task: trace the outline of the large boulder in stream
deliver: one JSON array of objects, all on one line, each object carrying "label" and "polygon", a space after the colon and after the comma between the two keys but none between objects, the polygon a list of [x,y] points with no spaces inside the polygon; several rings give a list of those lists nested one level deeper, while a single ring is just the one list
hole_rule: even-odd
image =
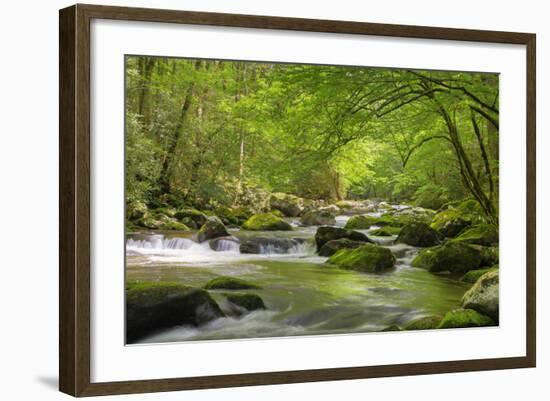
[{"label": "large boulder in stream", "polygon": [[199,242],[203,242],[210,239],[229,236],[227,229],[219,218],[215,216],[210,216],[197,233],[197,238]]},{"label": "large boulder in stream", "polygon": [[366,243],[363,241],[357,241],[351,240],[347,238],[339,238],[341,239],[332,240],[325,243],[318,252],[319,256],[327,257],[331,256],[341,249],[351,249],[358,248]]},{"label": "large boulder in stream", "polygon": [[235,290],[256,289],[260,289],[261,287],[257,285],[238,278],[221,276],[215,278],[208,281],[204,288],[210,290],[214,289]]},{"label": "large boulder in stream", "polygon": [[322,225],[332,225],[336,224],[335,215],[331,211],[327,210],[312,210],[304,213],[301,217],[301,224],[305,226]]},{"label": "large boulder in stream", "polygon": [[485,274],[495,270],[498,270],[499,266],[498,265],[494,265],[494,266],[486,268],[478,269],[469,271],[460,278],[460,281],[467,283],[474,284]]},{"label": "large boulder in stream", "polygon": [[211,321],[217,318],[225,316],[218,305],[204,289],[188,287],[177,283],[165,282],[129,282],[126,287],[126,339],[129,344],[161,329],[184,324],[198,326]]},{"label": "large boulder in stream", "polygon": [[250,238],[242,241],[240,247],[240,252],[243,254],[283,254],[290,253],[291,249],[295,248],[303,242],[298,239],[270,237],[257,237],[255,238]]},{"label": "large boulder in stream", "polygon": [[434,246],[440,243],[440,234],[425,223],[419,222],[414,222],[406,225],[401,229],[396,241],[396,242],[418,247],[427,247]]},{"label": "large boulder in stream", "polygon": [[495,322],[491,318],[472,309],[457,309],[446,313],[437,328],[439,329],[450,328],[460,328],[477,327],[494,326]]},{"label": "large boulder in stream", "polygon": [[486,273],[478,279],[476,283],[465,293],[462,299],[462,304],[463,308],[476,310],[478,312],[488,316],[496,322],[499,322],[499,271],[497,268]]},{"label": "large boulder in stream", "polygon": [[437,272],[448,271],[455,274],[463,274],[469,271],[479,268],[482,261],[482,253],[478,248],[460,242],[450,241],[443,245],[425,249],[418,254],[412,262],[412,266],[417,267],[425,268],[432,272]]},{"label": "large boulder in stream", "polygon": [[490,246],[497,245],[499,241],[499,236],[498,229],[495,225],[485,224],[480,224],[469,228],[461,232],[459,236],[455,238],[455,240],[470,244],[474,244],[486,246]]},{"label": "large boulder in stream", "polygon": [[326,263],[331,264],[343,269],[352,270],[368,273],[380,273],[392,269],[395,265],[396,260],[395,257],[389,249],[376,245],[370,244],[366,244],[354,249],[344,249],[340,250],[329,258]]},{"label": "large boulder in stream", "polygon": [[292,230],[292,226],[288,223],[282,219],[269,213],[265,213],[261,214],[256,214],[252,216],[247,220],[243,223],[242,228],[246,230],[257,231],[288,231]]},{"label": "large boulder in stream", "polygon": [[303,209],[303,199],[293,195],[282,193],[272,193],[270,199],[270,203],[271,209],[275,209],[281,211],[285,216],[290,217],[295,217],[299,216]]},{"label": "large boulder in stream", "polygon": [[243,309],[238,312],[242,312],[267,309],[264,302],[260,296],[256,294],[250,293],[233,293],[229,294],[224,294],[227,300],[232,304],[238,307],[238,309]]},{"label": "large boulder in stream", "polygon": [[315,236],[315,242],[319,251],[325,243],[329,241],[338,239],[345,238],[356,241],[371,242],[366,235],[359,232],[341,228],[335,227],[326,226],[322,226],[317,229]]}]

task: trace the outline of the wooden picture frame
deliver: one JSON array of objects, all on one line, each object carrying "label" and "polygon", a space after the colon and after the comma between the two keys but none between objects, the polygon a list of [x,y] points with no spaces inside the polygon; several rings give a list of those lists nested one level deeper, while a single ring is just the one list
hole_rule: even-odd
[{"label": "wooden picture frame", "polygon": [[[259,385],[352,379],[534,367],[536,362],[536,282],[535,249],[536,245],[535,132],[536,111],[535,98],[536,38],[534,34],[336,21],[132,8],[78,4],[61,10],[59,19],[60,35],[60,115],[60,176],[59,208],[60,238],[59,349],[60,353],[59,386],[62,392],[75,396],[87,396]],[[209,376],[94,383],[90,380],[91,347],[90,318],[90,208],[90,21],[95,18],[114,20],[193,24],[200,25],[382,36],[526,45],[527,99],[526,139],[527,149],[527,185],[526,248],[527,252],[526,305],[526,356],[514,357],[390,365],[354,367]]]}]

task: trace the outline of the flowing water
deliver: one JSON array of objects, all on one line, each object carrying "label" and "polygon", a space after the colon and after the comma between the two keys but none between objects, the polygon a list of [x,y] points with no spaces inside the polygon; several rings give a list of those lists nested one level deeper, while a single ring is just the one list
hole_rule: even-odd
[{"label": "flowing water", "polygon": [[[214,339],[247,338],[364,332],[378,331],[392,324],[402,325],[410,320],[430,314],[442,314],[460,306],[460,299],[469,286],[449,277],[436,275],[409,265],[419,249],[402,244],[393,245],[393,238],[370,237],[392,251],[397,259],[396,269],[384,274],[368,274],[338,269],[325,264],[326,258],[315,255],[314,235],[318,227],[299,227],[296,221],[289,221],[295,227],[293,231],[277,232],[255,232],[230,230],[232,235],[242,240],[251,237],[298,238],[297,244],[284,253],[275,246],[264,246],[259,254],[240,254],[238,244],[233,241],[222,241],[217,251],[212,250],[207,242],[200,244],[192,240],[192,233],[169,233],[129,234],[126,245],[127,259],[126,275],[129,280],[161,281],[173,281],[192,286],[202,287],[211,279],[218,276],[236,277],[261,285],[261,290],[248,290],[261,296],[267,308],[238,317],[220,318],[200,327],[182,326],[165,330],[140,341],[146,343]],[[231,311],[221,291],[209,291],[224,311]],[[350,216],[338,216],[336,225],[343,226]],[[358,230],[368,234],[370,230]]]}]

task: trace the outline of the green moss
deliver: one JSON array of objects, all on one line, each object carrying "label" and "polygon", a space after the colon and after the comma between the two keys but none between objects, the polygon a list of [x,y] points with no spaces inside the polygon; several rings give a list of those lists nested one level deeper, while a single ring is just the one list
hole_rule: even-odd
[{"label": "green moss", "polygon": [[499,237],[498,228],[494,225],[484,224],[480,224],[463,231],[459,236],[455,238],[456,241],[460,241],[465,243],[482,245],[486,246],[490,246],[498,243]]},{"label": "green moss", "polygon": [[474,247],[460,242],[451,241],[439,246],[433,247],[421,252],[417,256],[412,262],[412,266],[426,268],[431,272],[435,272],[448,271],[457,274],[463,274],[470,270],[477,269],[482,261],[481,252]]},{"label": "green moss", "polygon": [[414,320],[408,323],[404,326],[404,330],[425,330],[436,329],[441,321],[442,320],[440,316],[427,316]]},{"label": "green moss", "polygon": [[221,220],[224,224],[229,225],[240,225],[244,223],[253,213],[248,209],[244,207],[240,207],[232,208],[225,207],[216,209],[215,213]]},{"label": "green moss", "polygon": [[440,243],[440,234],[425,223],[421,222],[412,222],[402,228],[396,241],[400,243],[405,243],[412,246],[425,247],[433,246]]},{"label": "green moss", "polygon": [[183,295],[189,291],[190,287],[174,282],[144,282],[135,281],[126,283],[126,301],[131,303],[135,302],[139,302],[146,298],[149,302],[159,302],[166,298],[168,295],[172,295],[176,293],[180,293]]},{"label": "green moss", "polygon": [[371,226],[376,225],[379,219],[375,217],[369,216],[359,215],[355,215],[357,216],[353,216],[346,222],[345,229],[369,229]]},{"label": "green moss", "polygon": [[276,209],[273,209],[268,213],[272,214],[277,217],[282,218],[286,216],[281,212],[282,211]]},{"label": "green moss", "polygon": [[250,217],[242,226],[243,229],[255,231],[277,231],[275,230],[287,231],[292,230],[292,226],[288,223],[280,218],[269,213],[262,214],[257,214]]},{"label": "green moss", "polygon": [[380,228],[369,232],[369,235],[376,236],[385,237],[390,236],[397,235],[401,232],[401,227],[398,227],[386,226],[381,228]]},{"label": "green moss", "polygon": [[259,295],[246,293],[244,294],[238,294],[232,293],[234,294],[224,294],[224,295],[228,301],[249,311],[257,310],[262,309],[266,309],[265,305],[262,299]]},{"label": "green moss", "polygon": [[186,225],[177,221],[170,221],[164,224],[163,224],[162,228],[168,230],[187,231],[191,229]]},{"label": "green moss", "polygon": [[437,328],[439,329],[448,328],[482,327],[495,325],[495,322],[489,317],[485,315],[481,314],[474,310],[470,309],[458,309],[446,313],[442,320]]},{"label": "green moss", "polygon": [[395,263],[395,257],[389,249],[377,245],[367,244],[354,249],[342,249],[328,259],[327,263],[335,265],[342,269],[353,270],[370,273],[376,273],[385,271],[394,267]]},{"label": "green moss", "polygon": [[345,238],[355,241],[371,242],[365,234],[355,231],[349,230],[337,227],[326,226],[322,226],[317,229],[315,236],[315,240],[318,251],[322,248],[324,244],[330,241]]},{"label": "green moss", "polygon": [[478,279],[486,273],[498,269],[498,265],[488,268],[474,270],[468,271],[465,275],[461,277],[460,281],[461,281],[465,282],[474,284],[473,283],[477,282]]},{"label": "green moss", "polygon": [[230,290],[253,289],[260,289],[261,287],[255,284],[245,281],[241,279],[230,277],[218,277],[210,280],[204,287],[206,289],[223,289]]}]

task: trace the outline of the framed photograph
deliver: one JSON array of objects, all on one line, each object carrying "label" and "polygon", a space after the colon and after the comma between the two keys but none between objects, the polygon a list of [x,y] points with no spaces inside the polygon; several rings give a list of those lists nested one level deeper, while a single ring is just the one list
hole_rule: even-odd
[{"label": "framed photograph", "polygon": [[536,361],[535,266],[535,34],[86,5],[76,5],[60,11],[60,390],[74,396],[87,396],[533,367]]}]

